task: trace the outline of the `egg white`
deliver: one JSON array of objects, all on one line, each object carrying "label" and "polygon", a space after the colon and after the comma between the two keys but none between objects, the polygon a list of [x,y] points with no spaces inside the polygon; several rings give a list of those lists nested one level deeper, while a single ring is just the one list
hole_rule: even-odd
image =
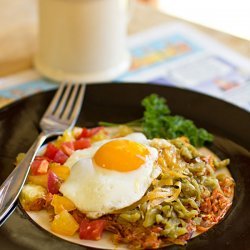
[{"label": "egg white", "polygon": [[106,140],[96,143],[87,149],[77,151],[72,154],[65,164],[67,166],[71,168],[70,177],[61,185],[60,192],[74,203],[78,209],[89,217],[95,218],[111,212],[128,206],[139,200],[143,196],[153,180],[160,174],[160,169],[156,164],[158,153],[156,149],[149,146],[147,138],[142,133],[134,133],[122,138],[140,143],[147,147],[150,153],[146,158],[145,163],[135,170],[126,172],[121,172],[102,168],[93,164],[92,158],[97,150],[104,144],[111,140]]}]

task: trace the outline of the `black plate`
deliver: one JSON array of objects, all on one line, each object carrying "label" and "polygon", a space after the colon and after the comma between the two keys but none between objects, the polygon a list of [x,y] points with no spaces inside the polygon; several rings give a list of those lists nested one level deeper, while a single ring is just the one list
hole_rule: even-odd
[{"label": "black plate", "polygon": [[[198,237],[193,239],[185,246],[172,246],[168,248],[172,250],[183,249],[201,250],[210,249],[234,249],[245,250],[250,249],[250,150],[250,116],[248,112],[230,104],[214,98],[194,92],[181,89],[155,85],[137,84],[108,84],[102,85],[98,84],[88,86],[81,114],[77,124],[81,126],[96,126],[98,121],[125,122],[141,117],[143,112],[139,102],[150,93],[157,93],[167,98],[169,106],[174,114],[182,115],[195,121],[197,125],[205,128],[216,135],[215,142],[210,146],[213,151],[223,158],[227,157],[231,158],[230,170],[236,182],[236,191],[233,205],[226,217],[223,221],[207,232]],[[13,163],[18,152],[26,152],[39,133],[39,121],[55,92],[49,91],[23,99],[4,108],[0,112],[0,183],[4,181],[13,168]],[[8,220],[0,229],[0,242],[1,249],[33,249],[37,250],[52,249],[83,249],[85,248],[64,241],[40,229],[30,222],[20,209],[17,209]]]}]

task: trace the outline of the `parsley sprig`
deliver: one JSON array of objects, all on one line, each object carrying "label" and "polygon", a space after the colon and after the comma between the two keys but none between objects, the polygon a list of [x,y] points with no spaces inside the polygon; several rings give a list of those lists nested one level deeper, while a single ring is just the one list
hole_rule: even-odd
[{"label": "parsley sprig", "polygon": [[[141,103],[145,110],[142,118],[134,121],[123,124],[132,127],[141,127],[145,135],[150,139],[155,138],[160,138],[173,139],[181,136],[185,136],[189,138],[190,143],[197,147],[203,146],[207,142],[211,142],[213,139],[213,135],[209,133],[203,128],[197,128],[195,124],[190,120],[178,115],[171,115],[171,112],[166,102],[166,99],[159,96],[155,94],[151,94],[151,95],[144,98]],[[120,124],[101,122],[100,125],[107,126],[116,126]]]}]

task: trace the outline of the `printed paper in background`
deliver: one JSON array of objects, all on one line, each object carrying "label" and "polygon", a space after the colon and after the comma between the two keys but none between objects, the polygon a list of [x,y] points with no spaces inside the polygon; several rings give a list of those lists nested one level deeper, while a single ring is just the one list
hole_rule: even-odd
[{"label": "printed paper in background", "polygon": [[[250,59],[244,57],[202,33],[186,25],[174,23],[155,27],[147,31],[129,37],[128,42],[132,57],[132,64],[130,70],[116,79],[114,81],[137,82],[146,82],[156,84],[168,85],[191,89],[197,91],[212,95],[235,104],[250,111]],[[0,96],[12,99],[16,99],[39,91],[48,90],[56,87],[56,84],[42,77],[33,70],[5,78],[0,79]]]}]

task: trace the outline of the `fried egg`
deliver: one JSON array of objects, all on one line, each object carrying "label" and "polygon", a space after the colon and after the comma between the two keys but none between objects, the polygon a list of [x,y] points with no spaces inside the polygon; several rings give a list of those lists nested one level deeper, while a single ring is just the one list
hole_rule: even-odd
[{"label": "fried egg", "polygon": [[156,162],[158,155],[157,149],[149,146],[147,138],[141,133],[133,133],[127,136],[119,138],[101,141],[93,144],[90,148],[76,151],[70,156],[65,165],[71,168],[70,176],[61,186],[60,191],[63,195],[71,200],[81,212],[85,213],[88,217],[95,218],[114,211],[128,206],[139,200],[145,193],[149,187],[153,179],[157,178],[161,171]]}]

